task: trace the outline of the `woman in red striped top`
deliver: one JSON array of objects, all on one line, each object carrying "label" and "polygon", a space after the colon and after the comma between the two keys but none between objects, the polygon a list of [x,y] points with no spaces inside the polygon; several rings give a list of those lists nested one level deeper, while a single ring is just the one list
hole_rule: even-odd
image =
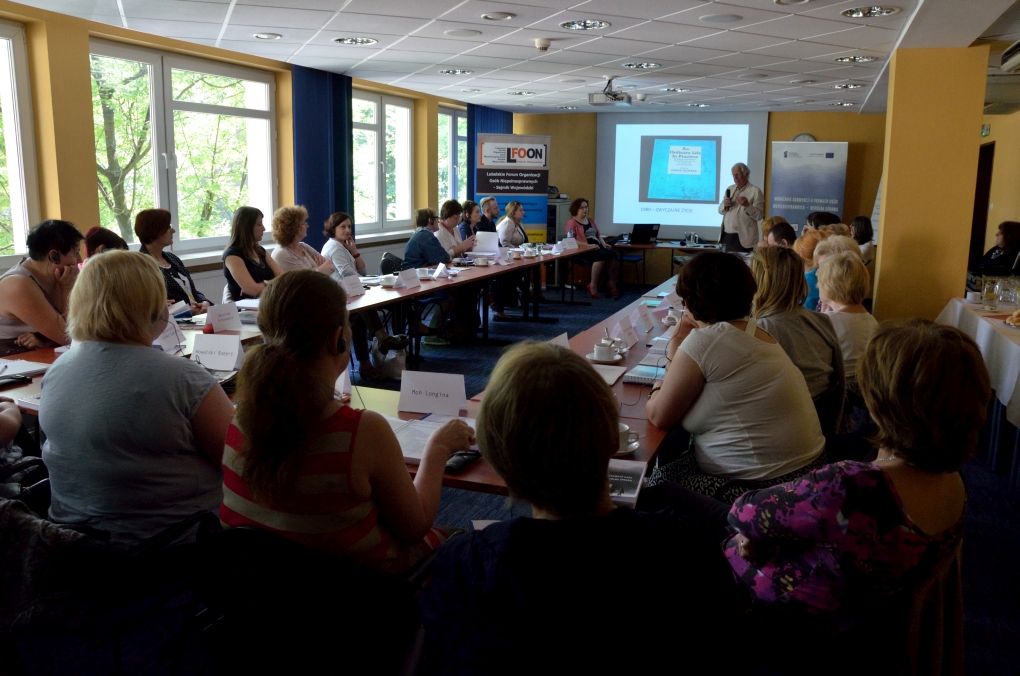
[{"label": "woman in red striped top", "polygon": [[266,343],[250,351],[238,378],[236,417],[228,430],[223,457],[224,486],[220,517],[226,526],[248,525],[274,531],[292,540],[393,573],[405,571],[456,531],[432,527],[438,509],[445,463],[452,453],[470,448],[475,432],[461,421],[451,421],[429,438],[414,482],[408,474],[398,442],[384,417],[371,411],[354,410],[336,400],[334,386],[350,362],[346,299],[343,289],[331,279],[308,269],[285,272],[263,293],[258,322]]}]

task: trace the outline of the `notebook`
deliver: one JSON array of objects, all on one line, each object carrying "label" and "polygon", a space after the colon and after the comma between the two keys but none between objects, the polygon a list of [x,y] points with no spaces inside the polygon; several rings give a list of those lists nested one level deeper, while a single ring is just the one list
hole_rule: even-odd
[{"label": "notebook", "polygon": [[654,337],[648,344],[649,346],[648,355],[656,355],[658,356],[665,355],[670,338],[665,335]]},{"label": "notebook", "polygon": [[0,359],[0,375],[18,375],[33,376],[40,375],[46,372],[50,365],[43,363],[32,362],[21,360],[16,360]]},{"label": "notebook", "polygon": [[664,377],[664,368],[660,368],[644,365],[637,365],[623,376],[623,382],[627,383],[645,385],[652,385],[655,381],[660,380]]},{"label": "notebook", "polygon": [[38,412],[40,408],[41,392],[27,397],[20,397],[16,399],[16,404],[21,408],[27,410]]}]

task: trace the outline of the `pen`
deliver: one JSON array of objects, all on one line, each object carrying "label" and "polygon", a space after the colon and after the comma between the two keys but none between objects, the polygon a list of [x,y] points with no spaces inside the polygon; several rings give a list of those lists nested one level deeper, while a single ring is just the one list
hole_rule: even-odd
[{"label": "pen", "polygon": [[8,368],[8,364],[4,364],[1,368],[0,366],[0,374],[1,374]]}]

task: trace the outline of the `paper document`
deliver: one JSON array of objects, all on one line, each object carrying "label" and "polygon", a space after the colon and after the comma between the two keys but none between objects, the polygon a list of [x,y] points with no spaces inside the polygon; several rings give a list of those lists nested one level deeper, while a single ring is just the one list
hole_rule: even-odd
[{"label": "paper document", "polygon": [[15,375],[34,376],[44,374],[49,367],[49,364],[17,360],[0,359],[0,375]]},{"label": "paper document", "polygon": [[627,367],[619,366],[615,366],[596,364],[592,364],[593,367],[605,381],[607,385],[611,386],[615,384],[618,379],[625,373]]}]

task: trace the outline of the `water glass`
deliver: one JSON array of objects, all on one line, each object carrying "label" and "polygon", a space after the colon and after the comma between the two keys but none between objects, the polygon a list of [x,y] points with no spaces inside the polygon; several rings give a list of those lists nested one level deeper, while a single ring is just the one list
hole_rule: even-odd
[{"label": "water glass", "polygon": [[985,278],[983,285],[982,299],[983,303],[982,309],[989,312],[997,310],[999,294],[998,283],[996,279],[990,278]]}]

